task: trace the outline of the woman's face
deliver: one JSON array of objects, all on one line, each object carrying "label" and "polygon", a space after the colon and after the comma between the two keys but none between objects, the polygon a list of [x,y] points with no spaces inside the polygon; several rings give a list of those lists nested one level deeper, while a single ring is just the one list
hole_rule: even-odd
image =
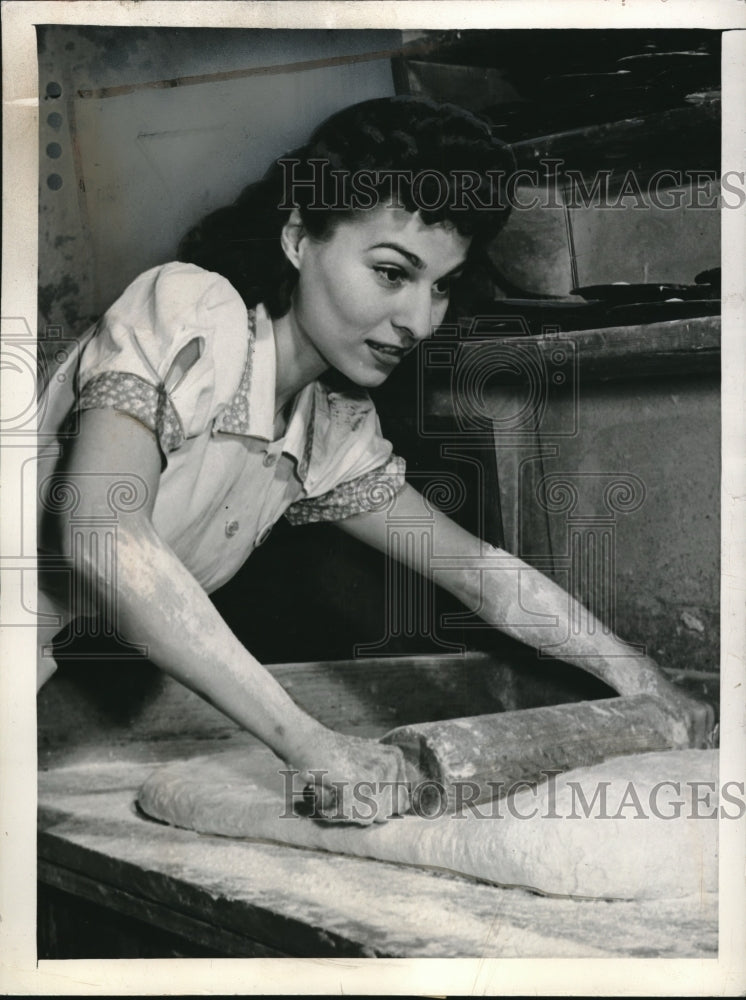
[{"label": "woman's face", "polygon": [[294,320],[302,338],[306,338],[326,367],[333,367],[358,384],[369,388],[381,384],[402,359],[420,341],[428,337],[443,320],[448,304],[449,284],[462,270],[471,239],[442,224],[426,226],[417,215],[398,208],[381,207],[340,222],[329,237],[321,242],[302,234],[296,245],[299,278],[293,302]]}]

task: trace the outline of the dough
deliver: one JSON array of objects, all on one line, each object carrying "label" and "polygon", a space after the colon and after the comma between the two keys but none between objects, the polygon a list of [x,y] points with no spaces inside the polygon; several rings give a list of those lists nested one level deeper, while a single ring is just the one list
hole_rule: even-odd
[{"label": "dough", "polygon": [[369,826],[335,824],[293,815],[279,770],[284,767],[269,750],[258,749],[224,752],[168,765],[155,772],[140,789],[138,803],[144,812],[161,821],[203,833],[274,841],[290,845],[448,871],[505,886],[520,886],[550,895],[614,899],[670,898],[717,890],[717,750],[683,750],[627,756],[565,773],[536,788],[519,791],[508,798],[433,819],[412,815]]}]

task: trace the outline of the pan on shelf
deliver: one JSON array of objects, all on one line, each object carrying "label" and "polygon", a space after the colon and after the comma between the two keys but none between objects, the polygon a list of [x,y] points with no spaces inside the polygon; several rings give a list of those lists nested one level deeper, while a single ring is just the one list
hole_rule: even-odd
[{"label": "pan on shelf", "polygon": [[722,312],[720,299],[691,299],[689,300],[676,300],[657,302],[632,303],[610,307],[605,314],[609,324],[615,326],[640,325],[651,323],[718,315]]},{"label": "pan on shelf", "polygon": [[613,283],[574,287],[571,294],[578,295],[588,301],[602,302],[609,306],[657,302],[664,303],[669,300],[699,300],[719,297],[710,293],[711,287],[701,283],[693,284],[644,283]]},{"label": "pan on shelf", "polygon": [[639,325],[720,314],[721,304],[719,298],[707,297],[705,287],[695,286],[700,293],[698,298],[671,297],[648,301],[598,300],[536,300],[508,299],[482,303],[469,326],[470,336],[520,336],[525,334],[536,335],[555,330],[567,332],[616,326]]}]

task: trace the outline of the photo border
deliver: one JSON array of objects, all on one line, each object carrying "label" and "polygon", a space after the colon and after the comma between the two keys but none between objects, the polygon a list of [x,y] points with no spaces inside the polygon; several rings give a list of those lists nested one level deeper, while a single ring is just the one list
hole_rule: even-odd
[{"label": "photo border", "polygon": [[[717,960],[622,959],[304,959],[74,960],[37,962],[35,913],[36,733],[33,629],[6,628],[2,632],[0,683],[0,914],[0,987],[9,994],[177,995],[181,993],[431,995],[741,995],[746,987],[746,914],[744,820],[720,822],[720,948]],[[738,0],[705,0],[694,5],[683,0],[583,0],[558,4],[508,0],[308,2],[250,2],[147,0],[140,2],[13,0],[2,5],[3,49],[3,317],[27,317],[33,331],[37,312],[38,94],[35,24],[51,23],[157,27],[336,28],[462,29],[479,28],[723,28],[723,169],[743,171],[746,142],[746,5]],[[746,756],[746,632],[744,608],[746,589],[746,502],[744,384],[746,365],[746,308],[743,301],[746,254],[745,212],[741,210],[722,211],[723,319],[722,359],[723,384],[721,623],[721,781],[743,781]],[[22,512],[12,508],[3,490],[1,551],[13,551]],[[5,413],[15,411],[12,383],[4,370],[1,403]],[[3,588],[17,586],[9,574],[3,573]]]}]

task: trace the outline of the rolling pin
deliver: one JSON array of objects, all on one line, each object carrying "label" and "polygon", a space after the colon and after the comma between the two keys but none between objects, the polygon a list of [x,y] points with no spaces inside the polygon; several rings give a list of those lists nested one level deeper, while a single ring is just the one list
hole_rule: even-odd
[{"label": "rolling pin", "polygon": [[682,748],[691,745],[679,711],[649,693],[417,724],[398,727],[381,738],[381,742],[398,746],[404,755],[408,781],[418,790],[417,811],[419,815],[437,815],[460,810],[466,800],[475,804],[506,796],[517,783],[523,783],[515,790],[544,781],[548,772],[562,772],[578,767],[594,765],[616,756]]}]

